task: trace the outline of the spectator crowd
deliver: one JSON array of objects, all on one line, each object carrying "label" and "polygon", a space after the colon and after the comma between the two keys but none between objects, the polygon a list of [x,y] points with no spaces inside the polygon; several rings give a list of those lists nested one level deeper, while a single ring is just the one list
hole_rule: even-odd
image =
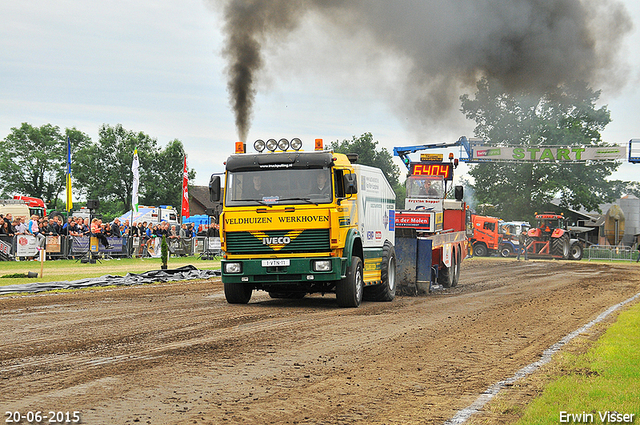
[{"label": "spectator crowd", "polygon": [[117,218],[111,222],[104,222],[99,218],[92,219],[79,217],[68,217],[65,222],[61,215],[55,215],[51,217],[34,215],[29,218],[23,217],[12,217],[12,214],[0,215],[0,236],[5,239],[20,235],[33,235],[36,239],[36,243],[39,248],[45,246],[47,236],[64,236],[70,238],[92,236],[98,237],[106,249],[110,248],[107,238],[127,238],[140,237],[141,245],[145,245],[151,239],[165,236],[168,242],[183,240],[200,236],[218,236],[218,225],[214,223],[210,226],[202,225],[196,227],[194,223],[185,223],[181,225],[171,224],[165,221],[159,223],[143,221],[139,223],[135,222],[131,225],[128,220],[122,222]]}]

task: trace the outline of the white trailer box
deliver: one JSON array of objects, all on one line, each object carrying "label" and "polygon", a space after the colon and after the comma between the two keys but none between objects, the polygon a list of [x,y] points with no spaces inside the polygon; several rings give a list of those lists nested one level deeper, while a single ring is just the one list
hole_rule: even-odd
[{"label": "white trailer box", "polygon": [[395,245],[395,193],[380,169],[354,163],[353,167],[358,178],[358,200],[357,205],[358,217],[364,248],[381,247],[386,240]]}]

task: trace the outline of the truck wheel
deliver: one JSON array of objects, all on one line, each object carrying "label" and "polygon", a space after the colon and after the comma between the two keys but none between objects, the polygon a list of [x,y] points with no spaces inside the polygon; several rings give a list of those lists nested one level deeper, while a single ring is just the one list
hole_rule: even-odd
[{"label": "truck wheel", "polygon": [[438,283],[445,288],[449,288],[454,285],[456,264],[456,260],[455,255],[452,259],[452,267],[446,267],[443,263],[438,275]]},{"label": "truck wheel", "polygon": [[487,247],[483,244],[482,243],[478,243],[473,246],[474,255],[480,257],[484,257],[488,255],[488,251]]},{"label": "truck wheel", "polygon": [[503,245],[500,249],[500,253],[501,257],[505,258],[510,256],[512,252],[511,248],[507,245]]},{"label": "truck wheel", "polygon": [[363,270],[362,261],[358,256],[353,256],[351,260],[351,265],[348,269],[345,277],[339,281],[336,286],[336,296],[337,302],[340,307],[358,307],[361,303],[363,295]]},{"label": "truck wheel", "polygon": [[569,259],[570,251],[570,243],[568,234],[564,233],[561,237],[552,239],[551,244],[551,255],[562,257],[562,259]]},{"label": "truck wheel", "polygon": [[569,259],[578,261],[582,259],[583,257],[583,248],[582,244],[578,241],[577,241],[572,244],[571,243],[570,254]]},{"label": "truck wheel", "polygon": [[385,242],[382,255],[381,274],[381,284],[364,288],[363,296],[365,300],[378,301],[386,302],[391,301],[395,298],[396,290],[396,261],[395,250],[393,246],[390,242]]},{"label": "truck wheel", "polygon": [[224,282],[224,289],[225,297],[228,303],[233,304],[247,304],[252,296],[252,287],[248,285],[244,284],[232,283]]}]

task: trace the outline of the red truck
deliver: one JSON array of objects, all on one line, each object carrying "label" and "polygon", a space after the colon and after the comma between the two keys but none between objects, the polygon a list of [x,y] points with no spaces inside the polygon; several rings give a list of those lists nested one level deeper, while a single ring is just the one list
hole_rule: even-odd
[{"label": "red truck", "polygon": [[507,257],[517,252],[517,245],[513,243],[513,238],[503,232],[502,220],[494,217],[476,215],[472,215],[471,219],[473,227],[473,236],[469,239],[473,249],[473,255],[481,257],[497,253],[503,257]]}]

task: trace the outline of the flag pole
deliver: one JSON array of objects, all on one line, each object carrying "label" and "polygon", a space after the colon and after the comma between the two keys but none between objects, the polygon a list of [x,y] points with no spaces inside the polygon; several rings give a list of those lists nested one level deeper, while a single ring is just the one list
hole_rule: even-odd
[{"label": "flag pole", "polygon": [[138,158],[137,147],[134,151],[134,155],[131,169],[133,174],[132,195],[131,216],[130,225],[130,229],[132,229],[134,217],[134,212],[137,212],[138,208],[138,198],[139,176],[139,160]]},{"label": "flag pole", "polygon": [[67,161],[66,184],[66,205],[67,217],[69,216],[69,212],[72,210],[72,199],[71,176],[71,151],[70,136],[67,136]]}]

